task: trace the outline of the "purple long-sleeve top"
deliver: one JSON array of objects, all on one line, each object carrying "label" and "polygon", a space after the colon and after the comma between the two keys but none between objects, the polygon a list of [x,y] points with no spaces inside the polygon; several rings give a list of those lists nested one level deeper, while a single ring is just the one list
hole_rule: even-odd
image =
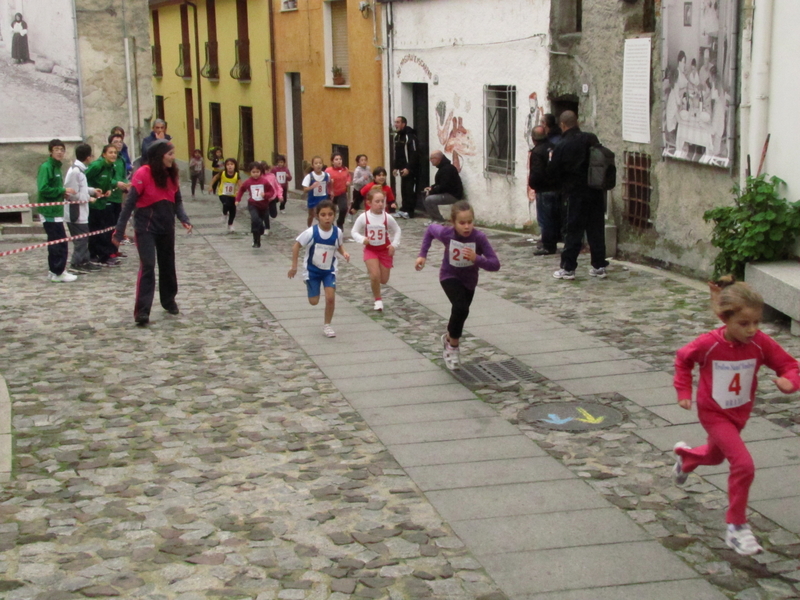
[{"label": "purple long-sleeve top", "polygon": [[[479,268],[489,271],[498,271],[500,267],[500,262],[485,234],[475,229],[466,237],[459,236],[453,227],[436,224],[431,224],[427,228],[419,254],[420,257],[427,258],[427,254],[434,238],[445,244],[445,251],[439,275],[440,281],[447,279],[458,279],[467,289],[474,290],[477,286]],[[474,249],[477,255],[473,264],[468,262],[466,266],[456,266],[465,262],[459,258],[461,250],[465,245],[474,244]]]}]

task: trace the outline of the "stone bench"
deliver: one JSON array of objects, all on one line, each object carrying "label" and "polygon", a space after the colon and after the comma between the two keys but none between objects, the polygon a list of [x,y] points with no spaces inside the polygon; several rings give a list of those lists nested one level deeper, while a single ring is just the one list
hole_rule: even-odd
[{"label": "stone bench", "polygon": [[3,206],[26,204],[30,203],[28,193],[7,193],[5,194],[0,194],[0,225],[7,226],[20,225],[30,227],[33,223],[33,213],[31,208],[19,209],[20,208],[7,209]]},{"label": "stone bench", "polygon": [[800,264],[795,260],[782,261],[765,263],[751,263],[746,265],[745,276],[747,283],[762,295],[767,305],[791,318],[791,334],[800,336]]}]

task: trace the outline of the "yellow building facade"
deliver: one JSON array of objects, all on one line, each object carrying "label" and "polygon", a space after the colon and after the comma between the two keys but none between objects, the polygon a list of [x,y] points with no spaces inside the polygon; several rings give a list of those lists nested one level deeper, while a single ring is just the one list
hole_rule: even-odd
[{"label": "yellow building facade", "polygon": [[193,149],[198,148],[207,158],[212,147],[222,146],[224,156],[236,158],[243,168],[252,160],[272,162],[275,149],[270,23],[270,9],[268,0],[197,0],[190,2],[175,0],[150,0],[151,41],[153,52],[153,85],[157,117],[166,120],[180,160],[188,160]]}]

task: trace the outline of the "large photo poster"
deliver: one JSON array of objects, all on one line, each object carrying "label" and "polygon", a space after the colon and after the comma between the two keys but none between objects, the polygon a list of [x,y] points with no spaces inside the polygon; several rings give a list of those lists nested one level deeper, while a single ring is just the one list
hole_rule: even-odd
[{"label": "large photo poster", "polygon": [[0,0],[0,143],[48,141],[53,138],[60,138],[65,141],[80,141],[82,134],[81,111],[78,72],[75,14],[72,0]]},{"label": "large photo poster", "polygon": [[664,112],[662,120],[663,156],[726,168],[733,162],[735,135],[735,80],[737,53],[737,0],[664,0],[662,6],[662,61],[663,73],[662,88]]}]

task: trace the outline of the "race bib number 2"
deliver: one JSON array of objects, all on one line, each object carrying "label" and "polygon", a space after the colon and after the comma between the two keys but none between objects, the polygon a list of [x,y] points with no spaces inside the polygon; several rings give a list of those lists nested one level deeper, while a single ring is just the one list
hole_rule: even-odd
[{"label": "race bib number 2", "polygon": [[314,253],[312,259],[312,264],[322,270],[331,270],[336,249],[335,246],[331,245],[316,244],[314,248]]},{"label": "race bib number 2", "polygon": [[750,359],[739,361],[712,361],[712,396],[722,409],[729,409],[744,405],[750,401],[750,395],[756,370],[756,359]]},{"label": "race bib number 2", "polygon": [[475,251],[476,247],[476,243],[462,243],[455,240],[450,240],[448,248],[448,258],[451,266],[460,268],[473,266],[474,262],[464,259],[464,250],[468,248]]}]

